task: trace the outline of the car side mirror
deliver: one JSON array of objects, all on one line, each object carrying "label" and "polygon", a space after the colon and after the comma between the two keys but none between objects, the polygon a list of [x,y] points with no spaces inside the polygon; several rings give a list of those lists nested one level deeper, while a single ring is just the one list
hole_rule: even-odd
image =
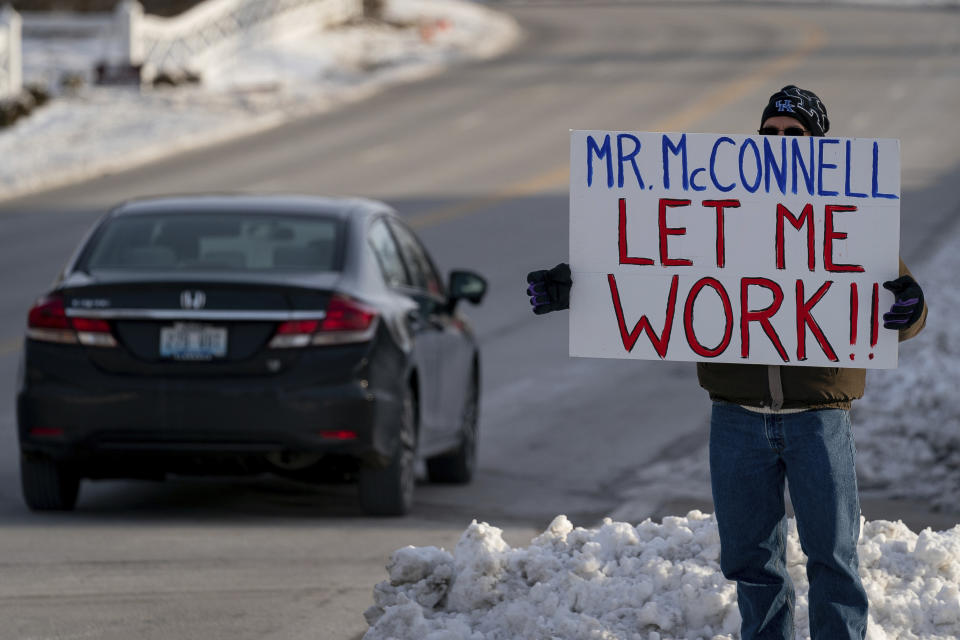
[{"label": "car side mirror", "polygon": [[474,304],[478,304],[482,301],[487,289],[487,281],[480,275],[470,271],[460,270],[455,270],[450,272],[449,291],[451,306],[461,299],[465,299]]}]

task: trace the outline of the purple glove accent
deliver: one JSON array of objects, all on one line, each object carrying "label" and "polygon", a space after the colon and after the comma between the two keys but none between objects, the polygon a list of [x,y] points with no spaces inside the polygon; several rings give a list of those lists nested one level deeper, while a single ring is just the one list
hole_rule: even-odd
[{"label": "purple glove accent", "polygon": [[920,301],[918,297],[904,300],[897,300],[892,306],[889,312],[883,315],[883,319],[885,324],[898,326],[905,325],[910,322],[916,307]]},{"label": "purple glove accent", "polygon": [[537,290],[537,286],[544,283],[536,282],[534,283],[530,283],[527,290],[528,295],[532,297],[544,292]]},{"label": "purple glove accent", "polygon": [[897,300],[892,307],[891,311],[895,310],[899,307],[904,308],[912,308],[920,302],[919,298],[913,298],[905,300]]}]

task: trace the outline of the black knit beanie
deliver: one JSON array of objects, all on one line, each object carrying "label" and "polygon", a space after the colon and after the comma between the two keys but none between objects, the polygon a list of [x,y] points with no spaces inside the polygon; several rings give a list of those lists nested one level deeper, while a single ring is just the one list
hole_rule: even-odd
[{"label": "black knit beanie", "polygon": [[794,118],[800,122],[810,131],[813,136],[822,136],[829,131],[830,124],[825,107],[817,95],[794,85],[788,85],[770,97],[768,104],[762,113],[761,125],[769,118],[779,116],[786,116]]}]

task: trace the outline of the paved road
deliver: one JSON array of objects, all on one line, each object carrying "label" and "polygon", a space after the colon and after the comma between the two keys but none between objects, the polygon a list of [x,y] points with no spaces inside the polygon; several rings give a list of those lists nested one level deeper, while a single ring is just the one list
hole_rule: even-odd
[{"label": "paved road", "polygon": [[472,314],[484,349],[484,394],[479,478],[468,488],[420,486],[414,515],[401,521],[361,518],[349,487],[306,487],[273,480],[179,480],[159,485],[129,482],[86,483],[76,514],[32,515],[20,503],[11,393],[0,397],[0,638],[356,638],[366,629],[361,615],[390,551],[407,544],[451,546],[473,517],[505,527],[509,542],[521,545],[560,512],[587,526],[614,507],[622,482],[678,438],[704,431],[707,407],[690,365],[567,359],[565,317],[533,318],[521,293],[524,272],[555,263],[567,255],[566,192],[569,128],[743,132],[755,129],[765,97],[789,81],[815,90],[826,100],[836,135],[901,138],[903,169],[903,254],[922,280],[922,257],[951,231],[960,208],[960,130],[953,125],[960,100],[960,16],[956,12],[732,6],[724,8],[693,3],[532,2],[495,4],[518,18],[528,35],[520,47],[499,60],[458,68],[441,77],[394,89],[358,105],[249,138],[75,186],[0,204],[0,389],[13,389],[19,336],[29,302],[51,280],[85,230],[112,202],[148,194],[215,190],[360,194],[387,199],[416,225],[444,268],[471,267],[489,276],[492,293]]}]

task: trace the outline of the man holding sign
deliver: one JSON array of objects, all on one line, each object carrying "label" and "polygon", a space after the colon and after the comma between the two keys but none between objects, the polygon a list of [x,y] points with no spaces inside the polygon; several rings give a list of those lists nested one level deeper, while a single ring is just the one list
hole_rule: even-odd
[{"label": "man holding sign", "polygon": [[[790,85],[773,95],[762,113],[760,137],[591,131],[571,131],[571,264],[528,274],[528,294],[535,314],[570,308],[570,354],[576,356],[685,360],[697,362],[698,379],[713,401],[710,436],[711,485],[721,541],[721,568],[727,579],[736,580],[743,639],[793,639],[794,590],[786,569],[784,483],[788,481],[802,547],[808,558],[810,629],[814,639],[863,639],[866,630],[867,598],[859,578],[857,551],[860,519],[849,408],[864,392],[865,368],[895,368],[898,343],[920,332],[927,316],[922,291],[899,259],[899,143],[895,140],[825,138],[830,123],[817,95]],[[895,295],[891,308],[880,320],[881,285]]]}]

